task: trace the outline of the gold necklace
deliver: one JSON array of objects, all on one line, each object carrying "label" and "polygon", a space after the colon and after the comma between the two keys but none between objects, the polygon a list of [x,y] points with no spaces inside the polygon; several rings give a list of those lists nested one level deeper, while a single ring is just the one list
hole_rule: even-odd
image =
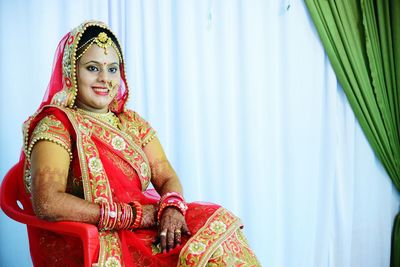
[{"label": "gold necklace", "polygon": [[93,112],[79,108],[76,110],[82,114],[88,115],[95,118],[112,125],[117,128],[121,130],[121,126],[119,118],[111,111],[109,111],[106,113],[101,113]]}]

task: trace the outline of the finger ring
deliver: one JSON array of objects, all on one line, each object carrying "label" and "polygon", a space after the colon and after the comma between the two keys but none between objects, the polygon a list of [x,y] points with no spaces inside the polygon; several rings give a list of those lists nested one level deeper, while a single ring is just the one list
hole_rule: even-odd
[{"label": "finger ring", "polygon": [[166,232],[162,232],[161,231],[160,236],[166,236],[168,234]]},{"label": "finger ring", "polygon": [[181,230],[177,229],[176,228],[175,233],[181,233]]}]

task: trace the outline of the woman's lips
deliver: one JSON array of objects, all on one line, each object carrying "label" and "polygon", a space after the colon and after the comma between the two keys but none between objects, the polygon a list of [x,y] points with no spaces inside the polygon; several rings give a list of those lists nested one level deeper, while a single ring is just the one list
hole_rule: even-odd
[{"label": "woman's lips", "polygon": [[93,91],[98,95],[105,96],[107,96],[109,92],[109,89],[105,87],[92,87]]}]

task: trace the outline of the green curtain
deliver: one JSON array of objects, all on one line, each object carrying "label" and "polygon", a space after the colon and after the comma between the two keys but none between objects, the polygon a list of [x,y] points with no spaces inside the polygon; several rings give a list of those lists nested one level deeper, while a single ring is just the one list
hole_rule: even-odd
[{"label": "green curtain", "polygon": [[[388,173],[396,188],[400,191],[400,106],[400,4],[400,0],[305,0],[307,6],[337,77],[362,128],[372,148]],[[400,267],[400,214],[397,214],[392,233],[391,267]]]}]

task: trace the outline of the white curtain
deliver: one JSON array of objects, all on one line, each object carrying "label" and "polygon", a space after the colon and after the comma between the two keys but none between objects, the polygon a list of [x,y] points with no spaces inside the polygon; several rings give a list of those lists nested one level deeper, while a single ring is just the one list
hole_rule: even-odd
[{"label": "white curtain", "polygon": [[[117,1],[83,1],[8,0],[0,2],[0,67],[1,94],[0,103],[0,177],[17,161],[22,142],[21,123],[37,108],[49,80],[54,50],[61,36],[85,19],[100,19],[110,24],[122,42],[127,64],[127,73],[131,91],[130,107],[136,110],[152,124],[184,186],[187,201],[203,200],[221,204],[242,218],[249,241],[263,266],[291,267],[330,266],[389,266],[391,230],[394,216],[399,208],[399,195],[367,142],[339,85],[305,7],[302,1],[224,0],[139,1],[135,0]],[[30,266],[27,237],[23,226],[0,213],[0,266]]]}]

